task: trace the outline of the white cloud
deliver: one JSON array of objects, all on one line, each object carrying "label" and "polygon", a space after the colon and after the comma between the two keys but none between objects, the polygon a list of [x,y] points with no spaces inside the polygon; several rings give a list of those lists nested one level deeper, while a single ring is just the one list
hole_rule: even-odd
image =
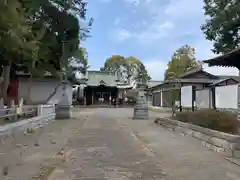
[{"label": "white cloud", "polygon": [[[131,32],[125,29],[118,29],[114,31],[115,35],[112,35],[113,38],[121,42],[122,42],[130,38],[131,37],[136,39],[141,43],[145,45],[147,45],[153,41],[155,41],[159,40],[164,37],[167,37],[170,33],[170,31],[174,28],[174,24],[171,22],[167,21],[160,24],[154,23],[150,26],[143,30],[139,32]],[[135,24],[134,27],[139,26],[140,26],[139,24]],[[147,23],[144,21],[140,22],[143,23]]]},{"label": "white cloud", "polygon": [[[178,45],[180,46],[186,43],[195,48],[196,52],[196,58],[199,60],[203,60],[208,59],[215,56],[211,51],[212,43],[206,40],[203,34],[200,29],[201,24],[205,23],[205,19],[202,7],[203,7],[203,1],[201,0],[191,0],[170,0],[167,4],[162,1],[158,0],[124,0],[125,2],[133,4],[138,7],[134,8],[141,18],[142,17],[139,21],[135,21],[131,26],[126,26],[130,29],[120,29],[116,31],[114,38],[121,42],[122,42],[130,38],[134,38],[139,42],[146,45],[150,47],[152,45],[154,46],[159,43],[163,43],[167,46],[173,49]],[[144,61],[146,67],[149,73],[153,79],[163,79],[164,73],[167,63],[156,58],[152,58]],[[204,69],[211,73],[218,75],[238,75],[238,70],[235,68],[213,67],[209,67],[206,65],[204,65]],[[166,59],[159,54],[160,59]],[[131,31],[130,28],[134,28]],[[171,57],[167,58],[170,59]]]},{"label": "white cloud", "polygon": [[129,3],[135,5],[133,6],[138,6],[140,2],[140,0],[123,0],[127,3]]},{"label": "white cloud", "polygon": [[[159,41],[163,38],[169,37],[171,39],[184,35],[191,34],[195,33],[197,28],[199,34],[201,22],[197,22],[204,16],[202,9],[203,4],[200,0],[196,0],[196,2],[192,3],[192,0],[170,0],[169,3],[165,4],[161,1],[151,0],[123,0],[126,2],[135,4],[139,7],[135,9],[139,15],[143,17],[140,21],[135,22],[132,26],[135,30],[130,30],[129,25],[128,27],[130,32],[134,32],[132,37],[135,37],[140,43],[149,45]],[[142,23],[146,21],[148,23]],[[191,7],[188,6],[191,5]]]},{"label": "white cloud", "polygon": [[161,24],[157,22],[152,23],[150,26],[137,33],[135,33],[135,37],[143,44],[147,45],[155,41],[157,41],[164,37],[168,37],[170,35],[171,31],[174,27],[174,23],[169,21],[166,21]]},{"label": "white cloud", "polygon": [[116,29],[112,31],[111,36],[112,38],[119,42],[123,42],[130,38],[132,35],[130,32],[125,29]]},{"label": "white cloud", "polygon": [[147,70],[149,75],[150,75],[153,80],[163,80],[164,78],[164,73],[167,67],[167,62],[162,61],[157,58],[153,58],[151,59],[146,60],[145,59],[144,64]]},{"label": "white cloud", "polygon": [[167,18],[181,19],[196,18],[196,16],[203,15],[203,9],[202,11],[203,3],[201,0],[195,0],[193,4],[193,1],[191,0],[181,0],[175,1],[177,0],[171,0],[169,4],[166,7],[164,13],[169,17]]}]

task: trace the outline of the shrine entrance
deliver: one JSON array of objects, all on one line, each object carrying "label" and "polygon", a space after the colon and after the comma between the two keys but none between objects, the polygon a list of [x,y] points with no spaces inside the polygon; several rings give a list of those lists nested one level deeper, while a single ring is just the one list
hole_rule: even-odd
[{"label": "shrine entrance", "polygon": [[117,87],[111,87],[103,85],[98,85],[100,86],[89,86],[85,87],[84,91],[84,95],[86,99],[86,105],[113,105],[115,104],[118,92],[118,91]]}]

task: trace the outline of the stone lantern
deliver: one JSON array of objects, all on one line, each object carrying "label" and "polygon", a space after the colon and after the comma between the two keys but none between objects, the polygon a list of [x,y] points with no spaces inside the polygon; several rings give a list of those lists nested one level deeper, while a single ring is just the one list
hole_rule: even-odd
[{"label": "stone lantern", "polygon": [[148,106],[146,97],[146,93],[145,91],[147,87],[147,85],[142,83],[141,83],[137,85],[138,92],[136,104],[134,108],[133,119],[136,120],[140,119],[144,120],[148,120],[149,119],[148,110]]}]

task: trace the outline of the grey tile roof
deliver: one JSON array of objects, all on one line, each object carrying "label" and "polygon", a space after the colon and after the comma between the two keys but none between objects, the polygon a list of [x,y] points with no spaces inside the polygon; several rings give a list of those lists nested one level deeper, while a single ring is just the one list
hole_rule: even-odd
[{"label": "grey tile roof", "polygon": [[208,79],[194,78],[187,78],[183,79],[179,79],[174,81],[175,80],[171,81],[169,82],[175,82],[190,83],[212,83],[216,81],[215,79]]},{"label": "grey tile roof", "polygon": [[232,78],[227,78],[223,79],[224,78],[217,80],[213,83],[208,86],[214,86],[218,84],[228,80]]},{"label": "grey tile roof", "polygon": [[178,82],[185,83],[198,83],[207,84],[211,84],[215,82],[217,80],[212,79],[208,79],[192,78],[185,78],[183,79],[177,79],[169,81],[165,81],[157,85],[150,87],[148,88],[152,89],[150,88],[160,87],[165,84],[172,83],[180,83]]},{"label": "grey tile roof", "polygon": [[106,72],[94,71],[88,71],[87,74],[87,79],[88,79],[86,83],[87,85],[92,86],[100,86],[98,85],[103,84],[107,86],[114,86],[118,85],[116,83],[116,78],[115,74]]},{"label": "grey tile roof", "polygon": [[233,61],[238,62],[238,60],[240,56],[240,47],[236,48],[236,49],[229,52],[225,54],[217,56],[213,58],[207,60],[203,60],[203,62],[208,64],[211,68],[211,66],[215,66],[232,67],[236,67],[236,64],[232,63],[235,62]]},{"label": "grey tile roof", "polygon": [[183,78],[189,75],[196,74],[194,73],[201,72],[208,75],[209,76],[215,78],[216,78],[218,77],[214,75],[207,72],[202,69],[204,68],[194,68],[190,70],[183,74],[184,75],[179,76],[179,78]]},{"label": "grey tile roof", "polygon": [[149,80],[147,83],[147,84],[149,88],[153,87],[162,83],[164,81],[153,80]]},{"label": "grey tile roof", "polygon": [[217,76],[221,79],[224,79],[231,78],[239,82],[240,82],[240,76]]},{"label": "grey tile roof", "polygon": [[201,68],[194,68],[190,70],[183,74],[184,75],[179,76],[179,78],[185,77],[185,76],[193,74],[204,70]]},{"label": "grey tile roof", "polygon": [[[230,76],[225,78],[221,78],[222,79],[216,80],[214,83],[210,84],[209,86],[214,86],[219,84],[223,82],[231,79],[237,82],[240,82],[240,80],[239,79],[240,77],[238,77],[238,81],[236,77],[235,78],[233,78],[234,76],[233,77],[230,77]],[[236,79],[235,79],[236,78]]]}]

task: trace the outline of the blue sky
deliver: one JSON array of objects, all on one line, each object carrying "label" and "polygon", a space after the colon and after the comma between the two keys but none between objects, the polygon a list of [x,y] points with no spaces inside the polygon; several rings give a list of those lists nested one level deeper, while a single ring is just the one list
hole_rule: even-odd
[{"label": "blue sky", "polygon": [[[91,31],[91,38],[87,39],[84,45],[87,49],[89,58],[89,63],[92,69],[98,69],[103,66],[105,60],[113,55],[133,56],[141,60],[145,65],[152,79],[158,80],[162,80],[167,64],[175,50],[182,45],[187,44],[195,48],[196,52],[196,58],[199,60],[203,60],[214,56],[210,49],[212,48],[212,43],[206,40],[200,29],[200,25],[204,23],[205,19],[203,9],[203,0],[90,0],[88,4],[88,15],[94,18],[94,22]],[[207,71],[214,74],[235,75],[238,73],[236,69],[232,68],[225,68],[215,67],[211,68],[204,66]]]}]

